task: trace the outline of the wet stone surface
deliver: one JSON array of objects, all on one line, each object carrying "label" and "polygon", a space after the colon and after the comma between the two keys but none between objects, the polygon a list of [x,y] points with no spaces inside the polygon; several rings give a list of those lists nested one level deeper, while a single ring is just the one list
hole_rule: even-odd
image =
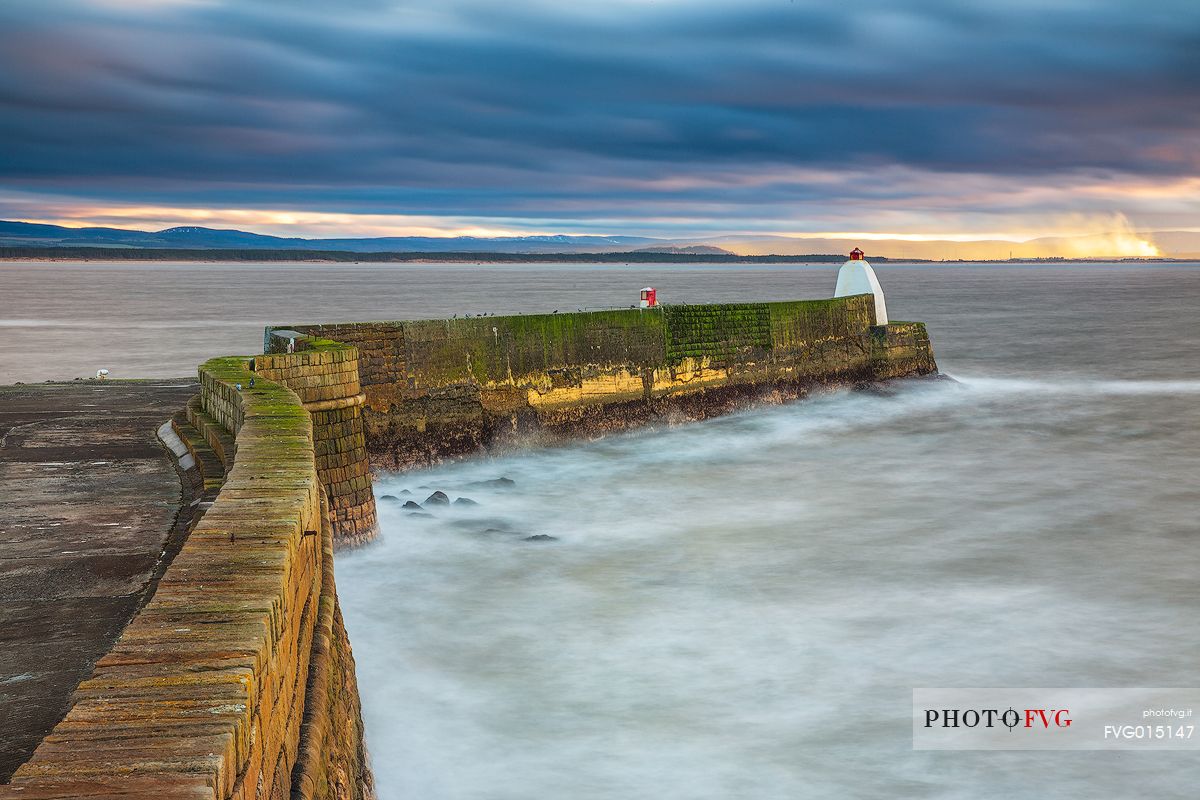
[{"label": "wet stone surface", "polygon": [[5,782],[69,708],[71,692],[107,650],[150,593],[160,571],[180,506],[181,484],[166,450],[155,439],[155,429],[181,408],[198,389],[194,380],[118,383],[86,382],[0,386],[0,721],[0,784]]}]

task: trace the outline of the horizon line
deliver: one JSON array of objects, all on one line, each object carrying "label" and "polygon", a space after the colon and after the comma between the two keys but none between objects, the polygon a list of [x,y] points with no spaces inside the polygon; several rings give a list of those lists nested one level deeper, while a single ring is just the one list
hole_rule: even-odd
[{"label": "horizon line", "polygon": [[[306,232],[289,235],[277,233],[263,233],[249,228],[229,227],[207,225],[194,223],[175,224],[162,228],[136,222],[129,225],[83,221],[71,218],[10,218],[0,222],[53,226],[73,230],[95,228],[147,233],[157,233],[184,228],[193,228],[214,231],[230,231],[275,238],[320,241],[347,239],[367,240],[397,238],[434,239],[512,239],[548,237],[587,238],[638,238],[667,242],[713,240],[735,237],[778,238],[801,240],[818,239],[880,241],[890,240],[915,243],[949,242],[959,244],[998,242],[1025,244],[1042,239],[1058,239],[1081,238],[1099,235],[1096,231],[1078,231],[1043,233],[1028,235],[1009,232],[961,233],[908,233],[877,231],[832,231],[810,232],[758,231],[719,232],[669,236],[634,233],[593,233],[550,231],[501,231],[468,233],[451,230],[426,230],[418,233],[378,233],[327,235]],[[1158,233],[1200,233],[1200,228],[1173,227],[1149,229],[1132,229],[1134,235],[1152,235]]]}]

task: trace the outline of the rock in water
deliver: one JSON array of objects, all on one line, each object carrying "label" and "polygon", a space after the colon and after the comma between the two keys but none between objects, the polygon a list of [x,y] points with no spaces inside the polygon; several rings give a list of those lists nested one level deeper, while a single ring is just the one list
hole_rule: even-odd
[{"label": "rock in water", "polygon": [[418,512],[409,512],[406,516],[413,518],[424,518],[433,519],[434,515],[426,513]]},{"label": "rock in water", "polygon": [[424,509],[421,505],[410,500],[405,502],[402,507],[403,509],[417,510],[419,511]]},{"label": "rock in water", "polygon": [[537,542],[556,541],[559,539],[556,537],[544,534],[537,534],[531,536],[525,537],[523,541]]},{"label": "rock in water", "polygon": [[448,497],[444,492],[436,491],[424,500],[425,505],[449,505],[450,502]]},{"label": "rock in water", "polygon": [[460,506],[477,506],[480,504],[475,501],[469,498],[465,497],[458,497],[453,504]]},{"label": "rock in water", "polygon": [[394,495],[389,494],[387,495],[382,495],[379,499],[386,502],[399,502],[399,498]]}]

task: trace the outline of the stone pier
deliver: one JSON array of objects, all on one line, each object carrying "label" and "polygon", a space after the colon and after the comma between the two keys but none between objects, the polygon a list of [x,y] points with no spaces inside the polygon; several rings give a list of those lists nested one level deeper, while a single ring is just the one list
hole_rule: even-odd
[{"label": "stone pier", "polygon": [[341,619],[333,570],[334,546],[367,544],[378,532],[370,470],[406,469],[536,437],[594,436],[639,425],[700,419],[751,405],[795,400],[820,389],[935,374],[937,368],[924,324],[892,321],[878,326],[871,294],[823,300],[624,309],[585,313],[271,327],[263,354],[215,358],[200,366],[197,381],[0,386],[0,720],[0,799],[156,797],[160,800],[369,799],[374,795],[351,648]]}]

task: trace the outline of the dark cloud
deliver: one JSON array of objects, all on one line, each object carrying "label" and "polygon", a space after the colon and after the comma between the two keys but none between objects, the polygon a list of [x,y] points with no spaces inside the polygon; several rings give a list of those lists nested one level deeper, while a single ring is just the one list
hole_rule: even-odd
[{"label": "dark cloud", "polygon": [[[1184,177],[1200,172],[1195,143],[1200,123],[1200,9],[1193,0],[1105,0],[862,2],[532,2],[513,9],[487,0],[329,3],[257,0],[219,2],[11,0],[0,6],[0,179],[8,189],[115,200],[310,208],[332,211],[615,220],[642,204],[678,214],[706,213],[748,219],[850,196],[903,206],[936,195],[937,185],[831,182],[822,175],[980,174],[1051,185],[1067,176]],[[796,178],[742,182],[737,176],[785,176],[794,170]]]}]

